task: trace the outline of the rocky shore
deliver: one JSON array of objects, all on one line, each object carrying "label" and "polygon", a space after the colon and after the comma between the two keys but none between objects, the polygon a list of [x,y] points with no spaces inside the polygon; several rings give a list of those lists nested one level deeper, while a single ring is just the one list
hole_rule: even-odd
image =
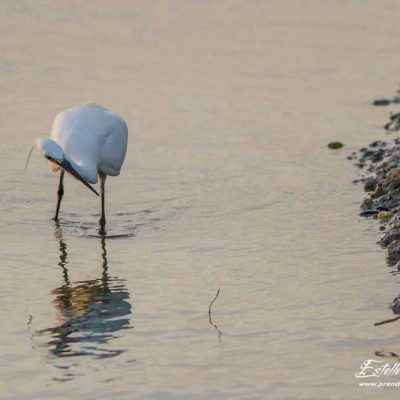
[{"label": "rocky shore", "polygon": [[[361,169],[361,178],[353,183],[362,183],[365,191],[367,194],[361,205],[361,211],[360,216],[365,217],[371,217],[379,220],[381,224],[379,229],[383,232],[383,236],[379,242],[382,247],[386,249],[386,258],[389,265],[392,266],[396,265],[400,268],[400,138],[396,138],[389,141],[377,141],[370,143],[368,147],[363,147],[357,152],[353,152],[348,158],[356,161],[355,165]],[[391,120],[384,128],[390,132],[395,131],[400,129],[400,114],[391,115]]]},{"label": "rocky shore", "polygon": [[[383,233],[378,243],[385,251],[386,263],[393,268],[392,274],[400,274],[400,137],[391,139],[375,141],[348,156],[349,160],[355,161],[355,165],[360,169],[360,179],[354,180],[355,184],[362,184],[366,195],[361,205],[360,217],[376,219],[380,225],[379,229]],[[400,113],[391,115],[390,120],[384,127],[389,134],[400,130]],[[400,314],[400,295],[395,298],[390,306],[394,314]],[[378,322],[377,325],[398,320],[400,316],[389,320]]]}]

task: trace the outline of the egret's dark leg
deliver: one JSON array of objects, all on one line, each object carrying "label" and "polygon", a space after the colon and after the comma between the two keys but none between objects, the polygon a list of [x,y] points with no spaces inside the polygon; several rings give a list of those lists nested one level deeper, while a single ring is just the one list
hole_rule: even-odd
[{"label": "egret's dark leg", "polygon": [[64,189],[63,182],[65,171],[63,170],[61,170],[60,174],[60,178],[59,185],[57,193],[58,196],[57,201],[57,206],[55,215],[54,220],[57,221],[58,219],[59,212],[62,198],[64,193]]},{"label": "egret's dark leg", "polygon": [[100,224],[100,232],[101,234],[105,234],[105,226],[106,222],[105,213],[105,185],[106,175],[104,174],[99,174],[100,181],[101,201],[101,217],[99,222]]}]

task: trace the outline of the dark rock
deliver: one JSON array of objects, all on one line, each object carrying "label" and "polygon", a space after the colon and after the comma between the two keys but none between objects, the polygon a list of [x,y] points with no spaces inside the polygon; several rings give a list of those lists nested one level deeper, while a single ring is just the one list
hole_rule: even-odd
[{"label": "dark rock", "polygon": [[359,215],[363,217],[368,217],[376,215],[381,211],[374,209],[370,209],[372,210],[366,210],[361,212]]},{"label": "dark rock", "polygon": [[371,158],[371,161],[375,163],[378,162],[382,161],[384,156],[384,153],[378,152],[379,153],[375,153]]},{"label": "dark rock", "polygon": [[375,154],[374,150],[369,150],[367,149],[364,153],[362,158],[364,158],[362,159],[368,158],[374,155]]},{"label": "dark rock", "polygon": [[400,181],[394,181],[389,184],[387,188],[390,194],[395,194],[399,193],[400,189]]},{"label": "dark rock", "polygon": [[369,209],[373,209],[374,207],[374,201],[372,199],[368,198],[365,198],[361,205],[361,209],[363,209],[365,211]]},{"label": "dark rock", "polygon": [[374,100],[373,105],[376,106],[386,106],[391,104],[391,100],[385,99],[376,99],[378,100]]},{"label": "dark rock", "polygon": [[388,207],[384,206],[378,206],[375,208],[379,211],[390,211],[390,209]]},{"label": "dark rock", "polygon": [[374,148],[379,146],[381,142],[379,141],[375,141],[371,143],[370,142],[369,147],[373,147]]},{"label": "dark rock", "polygon": [[372,178],[367,178],[365,181],[364,187],[364,191],[368,192],[375,191],[376,189],[377,184],[377,180],[376,179],[371,177]]},{"label": "dark rock", "polygon": [[371,195],[371,199],[380,199],[381,202],[382,201],[384,201],[387,199],[381,199],[382,196],[387,194],[387,192],[386,188],[384,188],[382,184],[377,184],[376,189]]},{"label": "dark rock", "polygon": [[333,141],[335,142],[331,142],[327,145],[329,149],[334,149],[334,150],[342,148],[344,146],[343,143],[342,143],[338,141]]},{"label": "dark rock", "polygon": [[400,229],[400,220],[392,220],[388,226],[388,230],[391,230]]},{"label": "dark rock", "polygon": [[387,262],[390,265],[395,265],[400,259],[400,241],[393,241],[388,245],[386,254]]},{"label": "dark rock", "polygon": [[385,248],[391,243],[394,241],[399,241],[400,239],[400,229],[395,229],[393,230],[389,230],[383,237],[379,242],[380,245]]},{"label": "dark rock", "polygon": [[399,296],[395,298],[390,306],[390,307],[395,314],[400,314],[400,296]]}]

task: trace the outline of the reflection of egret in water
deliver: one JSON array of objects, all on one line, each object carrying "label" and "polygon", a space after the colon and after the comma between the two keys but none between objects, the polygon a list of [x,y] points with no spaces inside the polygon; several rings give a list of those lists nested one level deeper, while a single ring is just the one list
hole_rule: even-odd
[{"label": "reflection of egret in water", "polygon": [[111,350],[99,347],[105,345],[115,337],[115,333],[122,329],[130,328],[129,319],[131,312],[131,306],[129,302],[129,294],[124,286],[124,280],[109,276],[105,237],[101,237],[102,259],[102,273],[101,278],[71,283],[69,279],[67,265],[67,247],[62,235],[61,227],[57,224],[56,235],[59,241],[60,257],[59,265],[63,271],[63,285],[50,292],[56,296],[53,303],[58,313],[56,326],[38,331],[40,335],[50,335],[52,339],[46,343],[52,354],[57,357],[80,356],[87,355],[99,358],[107,358],[119,355],[124,350]]}]

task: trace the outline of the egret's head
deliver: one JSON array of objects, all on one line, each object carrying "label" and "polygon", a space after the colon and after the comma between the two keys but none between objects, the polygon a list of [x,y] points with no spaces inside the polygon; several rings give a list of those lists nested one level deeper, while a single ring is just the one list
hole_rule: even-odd
[{"label": "egret's head", "polygon": [[30,156],[34,148],[40,151],[43,155],[49,162],[50,168],[55,172],[59,170],[60,168],[64,171],[68,173],[81,182],[97,195],[99,195],[97,192],[76,169],[71,163],[65,156],[63,151],[59,144],[52,140],[47,138],[39,139],[35,141],[30,153],[29,154],[25,168],[26,171],[28,164]]},{"label": "egret's head", "polygon": [[34,147],[42,153],[44,157],[50,161],[55,161],[62,162],[64,158],[64,154],[62,148],[54,141],[50,139],[46,138],[42,139],[37,139],[34,144]]}]

